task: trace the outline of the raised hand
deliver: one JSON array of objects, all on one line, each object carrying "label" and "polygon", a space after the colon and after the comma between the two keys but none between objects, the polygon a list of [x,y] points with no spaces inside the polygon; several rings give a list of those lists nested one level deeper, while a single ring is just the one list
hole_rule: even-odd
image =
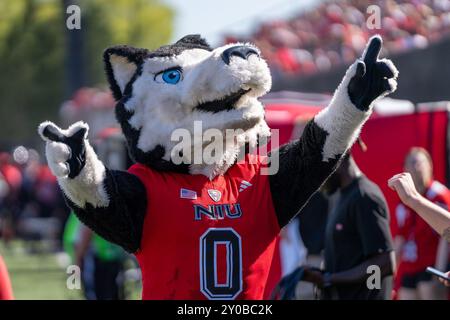
[{"label": "raised hand", "polygon": [[403,203],[410,207],[414,205],[414,204],[421,196],[418,191],[417,191],[411,176],[409,172],[405,172],[395,175],[388,180],[388,185],[392,190],[396,191],[399,197]]},{"label": "raised hand", "polygon": [[382,40],[380,36],[373,36],[370,40],[363,54],[361,59],[357,61],[356,70],[355,74],[348,84],[348,94],[353,104],[360,110],[367,111],[371,103],[377,98],[392,92],[396,89],[398,72],[391,60],[383,59],[378,59],[378,57],[382,47]]},{"label": "raised hand", "polygon": [[80,121],[70,126],[67,130],[63,130],[51,122],[47,121],[40,124],[38,131],[44,141],[46,141],[46,154],[49,167],[54,175],[61,178],[67,177],[72,179],[78,176],[81,171],[84,167],[86,162],[86,140],[89,127],[87,124]]}]

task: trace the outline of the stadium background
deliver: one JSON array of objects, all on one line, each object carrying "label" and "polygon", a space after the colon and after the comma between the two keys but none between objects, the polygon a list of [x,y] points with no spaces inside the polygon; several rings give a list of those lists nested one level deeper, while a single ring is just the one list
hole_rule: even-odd
[{"label": "stadium background", "polygon": [[[450,62],[450,0],[396,1],[381,0],[375,1],[348,0],[344,1],[251,1],[240,5],[238,0],[214,5],[213,1],[149,0],[21,0],[0,2],[0,119],[4,120],[0,128],[0,170],[10,190],[18,189],[31,170],[28,162],[43,162],[42,144],[35,133],[36,125],[46,119],[67,123],[78,118],[87,118],[96,124],[96,135],[112,123],[113,102],[105,86],[101,56],[103,49],[112,44],[125,43],[136,46],[155,48],[188,33],[201,33],[215,45],[237,40],[255,42],[269,63],[274,78],[273,91],[295,91],[307,93],[330,94],[335,89],[347,67],[359,54],[370,35],[380,33],[385,41],[383,53],[394,61],[401,73],[399,89],[392,98],[408,100],[413,108],[403,114],[400,123],[395,117],[385,120],[392,123],[371,121],[362,136],[369,146],[367,154],[355,151],[363,170],[371,173],[371,178],[381,185],[391,205],[397,198],[382,185],[391,174],[401,170],[401,160],[409,145],[422,145],[431,151],[437,172],[436,176],[441,182],[448,183],[447,154],[447,104],[435,114],[419,115],[419,103],[450,100]],[[10,269],[15,295],[17,299],[80,299],[81,292],[67,290],[65,285],[67,257],[60,250],[60,246],[40,235],[39,239],[23,237],[5,227],[7,219],[2,219],[0,250]],[[18,197],[1,205],[2,216],[15,215],[14,221],[27,219],[27,199]],[[66,29],[67,7],[73,3],[81,7],[81,30]],[[367,7],[374,4],[381,9],[381,30],[369,30],[366,25]],[[129,268],[127,297],[139,298],[139,287],[134,268]],[[62,224],[66,215],[59,203],[44,214],[45,218],[53,216]],[[373,158],[382,150],[390,155],[389,170],[383,170]],[[388,138],[391,127],[404,147],[399,148]],[[45,183],[56,185],[43,168],[40,172]],[[310,95],[293,99],[304,106]],[[291,131],[280,132],[290,138]]]}]

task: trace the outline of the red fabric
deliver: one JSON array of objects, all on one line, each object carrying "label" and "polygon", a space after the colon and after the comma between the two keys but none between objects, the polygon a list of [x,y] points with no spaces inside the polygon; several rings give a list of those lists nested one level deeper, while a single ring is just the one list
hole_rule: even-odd
[{"label": "red fabric", "polygon": [[283,47],[278,49],[276,53],[278,62],[279,62],[284,72],[296,73],[299,70],[300,66],[293,55],[292,50],[292,49],[285,47]]},{"label": "red fabric", "polygon": [[[232,228],[241,239],[242,275],[242,290],[235,298],[240,299],[263,299],[276,246],[276,238],[279,232],[279,228],[272,202],[267,175],[260,175],[261,159],[256,156],[248,155],[245,162],[234,165],[222,176],[217,177],[211,181],[203,175],[192,175],[158,172],[140,164],[133,165],[128,171],[139,177],[146,187],[148,203],[140,251],[135,254],[142,269],[143,283],[143,299],[205,299],[209,296],[201,282],[202,268],[211,270],[211,262],[206,268],[204,259],[200,260],[200,252],[204,237],[211,229],[224,228]],[[239,218],[232,219],[226,215],[222,218],[210,217],[203,214],[200,220],[195,219],[194,204],[206,207],[219,204],[230,205],[231,211],[235,214],[239,203],[242,214]],[[224,272],[228,269],[222,258],[215,259],[218,270],[218,281],[226,279]],[[180,198],[180,188],[196,192],[197,199]],[[216,202],[208,195],[208,190],[217,190],[221,192],[221,199]],[[242,191],[241,184],[244,180],[250,182],[251,186]],[[238,250],[235,246],[231,250]],[[250,159],[256,163],[250,163]]]},{"label": "red fabric", "polygon": [[[391,215],[390,226],[394,237],[399,233],[397,219],[394,213],[399,200],[398,195],[387,186],[388,179],[394,175],[403,171],[404,158],[410,148],[416,146],[425,148],[430,154],[433,160],[434,174],[435,179],[442,182],[446,182],[446,151],[447,111],[437,111],[435,112],[425,112],[403,115],[385,117],[374,115],[365,125],[361,134],[362,139],[367,145],[368,149],[365,153],[357,146],[353,147],[352,153],[359,166],[366,175],[380,187],[387,200]],[[394,298],[396,298],[396,291],[399,287],[403,273],[403,267],[399,267],[395,275],[394,290]]]},{"label": "red fabric", "polygon": [[[447,111],[437,111],[435,112],[424,112],[391,116],[381,116],[374,113],[364,127],[361,133],[362,140],[366,143],[368,149],[365,153],[357,146],[353,147],[352,154],[362,171],[381,188],[387,200],[390,212],[394,211],[399,200],[396,194],[387,185],[387,180],[393,175],[403,171],[404,158],[409,149],[414,146],[423,147],[429,151],[433,161],[435,179],[442,182],[446,182],[446,145]],[[280,144],[288,142],[293,138],[292,134],[296,119],[312,117],[322,109],[318,106],[278,103],[272,103],[265,106],[267,122],[271,128],[280,130]],[[392,219],[391,228],[395,232],[394,218]]]},{"label": "red fabric", "polygon": [[9,164],[4,164],[4,165],[0,167],[0,171],[1,173],[4,177],[10,188],[14,190],[18,190],[20,188],[22,181],[22,175],[20,171],[16,166]]},{"label": "red fabric", "polygon": [[[441,237],[416,213],[402,204],[399,204],[396,210],[397,231],[397,235],[401,236],[408,242],[413,243],[413,248],[417,248],[416,252],[403,252],[399,267],[399,274],[412,274],[424,271],[426,267],[435,265],[436,259],[437,248]],[[444,185],[434,181],[426,191],[424,195],[427,199],[447,209],[450,207],[450,192]]]},{"label": "red fabric", "polygon": [[[366,175],[380,187],[386,198],[391,213],[395,212],[396,206],[399,202],[398,195],[387,186],[387,180],[395,174],[404,171],[403,166],[405,156],[411,147],[417,146],[425,148],[430,154],[433,160],[434,176],[437,181],[446,182],[446,161],[447,111],[433,111],[399,115],[395,116],[382,116],[374,113],[364,127],[360,136],[367,146],[367,151],[363,152],[359,146],[353,146],[352,154],[359,166]],[[287,142],[291,139],[295,121],[299,116],[313,115],[322,109],[317,107],[292,104],[271,104],[266,106],[267,118],[270,127],[280,129],[280,144]],[[391,214],[391,230],[394,237],[397,233],[397,224],[395,215]],[[401,278],[401,269],[396,275],[396,283]]]},{"label": "red fabric", "polygon": [[434,178],[442,183],[446,181],[446,146],[447,114],[444,110],[437,112],[426,112],[404,115],[386,117],[376,116],[371,118],[365,125],[360,136],[369,148],[364,153],[359,146],[353,146],[352,153],[358,165],[365,174],[380,187],[387,200],[391,214],[391,229],[394,235],[396,234],[396,223],[393,214],[399,201],[398,195],[387,186],[387,182],[393,175],[403,171],[404,158],[410,148],[416,146],[425,148],[430,154],[433,160]]},{"label": "red fabric", "polygon": [[13,300],[13,293],[12,289],[11,284],[6,266],[2,257],[0,255],[0,300]]}]

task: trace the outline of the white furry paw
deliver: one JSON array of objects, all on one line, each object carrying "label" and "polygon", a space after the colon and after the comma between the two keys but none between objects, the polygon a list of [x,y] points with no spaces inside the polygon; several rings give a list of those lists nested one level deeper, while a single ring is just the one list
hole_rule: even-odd
[{"label": "white furry paw", "polygon": [[67,162],[71,155],[71,150],[66,144],[58,142],[48,142],[46,145],[46,154],[48,165],[52,173],[57,177],[61,178],[65,178],[69,175],[70,171],[69,166]]},{"label": "white furry paw", "polygon": [[78,122],[70,126],[67,130],[63,130],[51,122],[46,121],[39,126],[38,131],[44,141],[46,141],[46,153],[49,166],[54,174],[58,177],[67,177],[72,179],[79,175],[79,174],[85,165],[86,155],[85,157],[88,129],[88,125],[82,122]]},{"label": "white furry paw", "polygon": [[46,155],[49,167],[52,172],[58,179],[59,184],[65,195],[78,207],[84,208],[87,202],[95,207],[106,207],[109,202],[109,198],[106,192],[104,185],[105,174],[106,170],[102,162],[98,160],[97,156],[87,140],[87,135],[89,127],[86,123],[78,122],[70,126],[67,130],[63,130],[54,124],[47,121],[40,125],[38,131],[41,136],[46,143]]}]

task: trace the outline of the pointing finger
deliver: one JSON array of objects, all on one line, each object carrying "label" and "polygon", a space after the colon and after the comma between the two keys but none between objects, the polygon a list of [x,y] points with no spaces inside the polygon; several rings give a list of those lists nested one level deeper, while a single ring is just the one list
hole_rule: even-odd
[{"label": "pointing finger", "polygon": [[370,40],[363,55],[363,59],[365,63],[370,65],[376,62],[382,47],[382,40],[380,36],[375,36],[370,39]]}]

